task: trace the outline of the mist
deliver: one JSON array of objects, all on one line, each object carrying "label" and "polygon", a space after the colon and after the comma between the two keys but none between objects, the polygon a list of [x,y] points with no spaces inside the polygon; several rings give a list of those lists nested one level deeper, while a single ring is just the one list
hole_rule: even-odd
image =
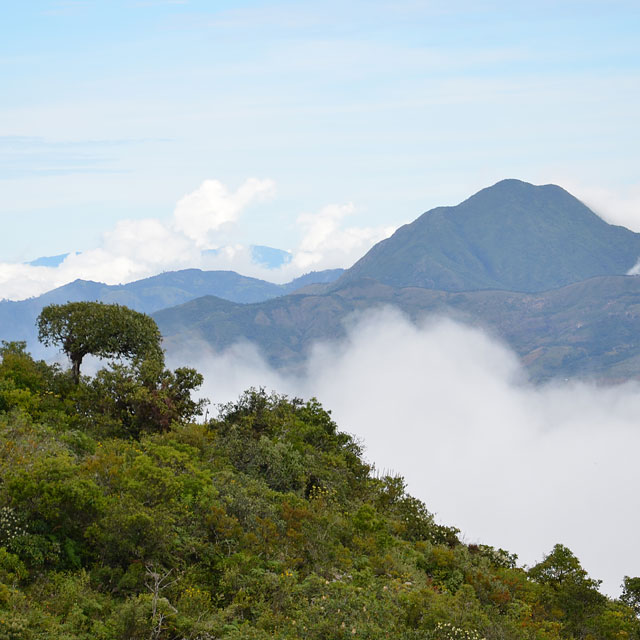
[{"label": "mist", "polygon": [[404,475],[410,493],[423,500],[440,523],[460,528],[465,542],[490,544],[518,554],[520,564],[534,565],[559,542],[574,551],[591,577],[602,580],[602,591],[616,597],[624,575],[640,575],[640,556],[637,552],[637,533],[640,529],[638,450],[640,446],[640,385],[634,382],[605,388],[590,382],[556,382],[540,386],[530,384],[515,354],[497,339],[480,330],[438,316],[417,327],[396,310],[386,309],[350,318],[346,339],[314,345],[307,359],[304,374],[293,377],[276,372],[267,365],[254,345],[243,343],[217,354],[203,346],[197,359],[170,353],[171,365],[189,363],[205,375],[203,394],[215,404],[236,400],[243,390],[253,386],[307,399],[315,396],[330,412],[341,430],[351,433],[363,444],[366,459],[380,472]]}]

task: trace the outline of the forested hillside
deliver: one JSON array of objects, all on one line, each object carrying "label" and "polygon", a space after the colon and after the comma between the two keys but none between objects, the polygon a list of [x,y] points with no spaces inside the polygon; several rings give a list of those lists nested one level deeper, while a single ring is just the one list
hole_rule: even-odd
[{"label": "forested hillside", "polygon": [[31,358],[21,343],[2,343],[0,370],[0,639],[267,639],[387,638],[400,639],[640,639],[640,579],[627,578],[621,601],[604,597],[569,549],[558,544],[541,563],[527,570],[518,566],[516,555],[487,545],[464,545],[455,529],[436,523],[424,504],[407,494],[400,477],[381,477],[363,459],[360,444],[339,429],[319,403],[250,390],[211,420],[202,415],[204,407],[189,396],[202,380],[191,368],[169,371],[149,363],[117,364],[75,383],[70,373]]}]

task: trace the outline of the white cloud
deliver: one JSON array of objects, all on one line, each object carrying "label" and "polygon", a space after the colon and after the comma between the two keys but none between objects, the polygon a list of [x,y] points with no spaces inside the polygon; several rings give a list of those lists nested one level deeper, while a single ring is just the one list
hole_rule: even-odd
[{"label": "white cloud", "polygon": [[199,248],[210,248],[212,244],[211,233],[216,231],[225,224],[236,221],[241,211],[253,201],[274,195],[275,189],[275,183],[270,180],[260,180],[251,178],[246,181],[234,192],[230,192],[225,185],[216,180],[205,180],[197,190],[182,197],[178,202],[174,212],[175,228],[193,241]]},{"label": "white cloud", "polygon": [[149,276],[167,268],[184,268],[199,260],[200,253],[186,237],[171,230],[157,219],[119,221],[113,230],[106,232],[103,236],[103,247],[69,255],[58,268],[51,270],[72,280],[76,277],[114,284]]},{"label": "white cloud", "polygon": [[[199,344],[187,361],[204,372],[208,387],[204,392],[214,403],[232,401],[248,386],[265,386],[293,396],[316,397],[332,412],[340,428],[362,439],[368,457],[380,470],[392,470],[405,476],[411,492],[425,501],[441,522],[460,527],[468,541],[491,544],[519,554],[520,561],[532,566],[559,541],[574,551],[592,577],[604,580],[603,589],[617,595],[623,575],[640,575],[640,558],[636,552],[640,517],[637,494],[640,472],[636,459],[640,441],[637,418],[640,413],[640,385],[633,383],[605,388],[583,382],[556,384],[538,387],[527,384],[514,353],[482,332],[442,318],[416,328],[397,312],[388,310],[359,317],[352,325],[346,340],[317,346],[307,363],[306,376],[286,377],[268,367],[255,348],[245,344],[218,355]],[[613,540],[605,556],[601,545]]]},{"label": "white cloud", "polygon": [[625,189],[614,191],[603,187],[591,185],[573,184],[570,180],[563,183],[568,191],[577,197],[602,218],[611,224],[623,226],[635,232],[640,232],[640,185],[632,185]]},{"label": "white cloud", "polygon": [[[69,255],[59,267],[35,267],[23,264],[0,263],[0,298],[19,299],[35,296],[79,278],[111,284],[123,283],[157,274],[162,271],[189,268],[233,270],[245,275],[280,283],[288,281],[309,271],[349,266],[364,254],[370,247],[393,231],[392,227],[343,227],[343,219],[355,211],[353,204],[331,204],[314,214],[302,214],[298,219],[301,239],[298,247],[293,249],[293,260],[279,269],[271,269],[255,263],[249,246],[232,242],[222,243],[222,231],[238,221],[244,209],[253,203],[273,195],[275,188],[274,181],[249,178],[234,192],[215,180],[205,180],[198,189],[180,199],[175,208],[173,219],[166,221],[153,218],[119,221],[113,229],[105,231],[100,247]],[[208,248],[216,248],[216,253],[202,253]],[[262,244],[261,239],[256,239],[256,244]]]},{"label": "white cloud", "polygon": [[374,244],[392,234],[396,227],[353,227],[341,228],[342,219],[355,212],[355,206],[351,203],[340,205],[333,204],[325,207],[315,214],[304,213],[298,217],[298,225],[304,230],[304,236],[292,260],[293,266],[305,269],[319,269],[349,266],[363,255]]},{"label": "white cloud", "polygon": [[35,296],[65,283],[64,277],[56,270],[45,267],[34,267],[26,264],[0,263],[0,299],[18,300]]}]

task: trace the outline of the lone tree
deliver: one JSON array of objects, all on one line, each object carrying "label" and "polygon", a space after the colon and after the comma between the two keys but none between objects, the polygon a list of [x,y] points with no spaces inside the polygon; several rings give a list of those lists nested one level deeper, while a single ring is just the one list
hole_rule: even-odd
[{"label": "lone tree", "polygon": [[80,378],[80,368],[83,358],[88,354],[103,358],[113,358],[120,357],[142,359],[153,359],[161,363],[164,361],[161,346],[161,335],[155,321],[147,315],[117,304],[107,304],[96,302],[73,302],[61,305],[54,304],[44,307],[37,319],[38,338],[46,346],[59,345],[71,361],[73,379],[77,385]]}]

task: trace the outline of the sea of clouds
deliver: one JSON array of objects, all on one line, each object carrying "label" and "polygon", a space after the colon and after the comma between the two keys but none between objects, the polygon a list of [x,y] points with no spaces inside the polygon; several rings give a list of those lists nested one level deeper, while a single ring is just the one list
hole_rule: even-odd
[{"label": "sea of clouds", "polygon": [[[253,345],[244,342],[218,354],[201,344],[199,359],[188,361],[206,375],[203,393],[215,404],[236,400],[243,390],[253,386],[304,398],[317,397],[332,414],[340,429],[354,434],[364,445],[366,458],[380,471],[404,475],[411,493],[423,500],[441,523],[459,527],[466,541],[486,543],[517,553],[522,564],[534,565],[559,542],[571,548],[592,577],[603,580],[603,591],[617,596],[624,575],[640,575],[637,535],[640,528],[638,451],[640,447],[640,385],[632,383],[604,388],[588,382],[557,382],[537,387],[529,383],[515,355],[504,345],[482,331],[439,316],[417,327],[393,308],[351,317],[347,339],[316,345],[308,357],[304,375],[286,376],[270,368]],[[183,354],[169,354],[172,365],[184,364]]]}]

